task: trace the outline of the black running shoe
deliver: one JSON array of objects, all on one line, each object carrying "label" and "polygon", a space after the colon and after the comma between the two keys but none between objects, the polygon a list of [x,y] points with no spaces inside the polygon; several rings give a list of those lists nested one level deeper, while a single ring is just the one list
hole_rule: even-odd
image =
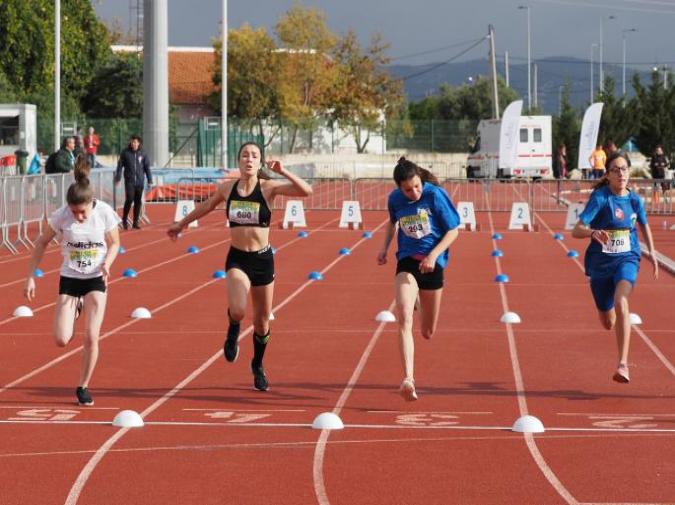
[{"label": "black running shoe", "polygon": [[82,298],[78,298],[76,307],[75,320],[79,319],[80,316],[83,309],[83,300]]},{"label": "black running shoe", "polygon": [[261,391],[267,391],[269,387],[268,379],[265,373],[263,366],[256,367],[252,365],[251,367],[254,378],[254,389]]},{"label": "black running shoe", "polygon": [[78,404],[82,406],[91,406],[95,404],[89,392],[88,388],[84,387],[78,387],[76,390],[76,395],[78,400]]},{"label": "black running shoe", "polygon": [[224,353],[225,359],[229,362],[234,362],[237,360],[239,353],[238,339],[240,328],[240,324],[230,324],[228,330],[227,336],[224,345]]}]

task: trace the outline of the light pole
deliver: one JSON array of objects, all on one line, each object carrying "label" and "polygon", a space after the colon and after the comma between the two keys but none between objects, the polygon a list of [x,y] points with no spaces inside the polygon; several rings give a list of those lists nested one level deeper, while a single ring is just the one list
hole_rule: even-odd
[{"label": "light pole", "polygon": [[[602,16],[600,19],[600,35],[599,58],[599,89],[601,92],[604,91],[604,80],[603,59],[604,55],[603,34],[603,22],[604,18]],[[610,20],[616,19],[616,16],[611,15],[607,18]]]},{"label": "light pole", "polygon": [[531,25],[530,6],[520,5],[518,9],[527,11],[527,54],[528,76],[528,108],[531,109],[532,107],[531,76]]},{"label": "light pole", "polygon": [[594,67],[593,56],[595,47],[599,47],[597,43],[592,43],[590,50],[590,98],[589,103],[593,105],[594,97]]},{"label": "light pole", "polygon": [[624,98],[626,94],[626,38],[625,34],[631,32],[637,32],[638,30],[634,28],[624,29],[622,31],[622,94]]}]

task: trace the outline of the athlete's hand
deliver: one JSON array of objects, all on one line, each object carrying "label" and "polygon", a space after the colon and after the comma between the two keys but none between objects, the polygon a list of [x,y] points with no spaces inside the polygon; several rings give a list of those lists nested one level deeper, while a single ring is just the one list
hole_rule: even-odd
[{"label": "athlete's hand", "polygon": [[610,239],[609,234],[604,230],[594,230],[591,235],[591,238],[597,242],[602,245],[604,245],[608,243]]},{"label": "athlete's hand", "polygon": [[659,269],[658,260],[656,256],[654,251],[650,256],[653,266],[653,270],[654,280],[658,280],[659,273]]},{"label": "athlete's hand", "polygon": [[383,265],[387,263],[387,251],[385,250],[378,252],[377,261],[378,265]]},{"label": "athlete's hand", "polygon": [[266,163],[267,167],[273,172],[278,173],[276,174],[281,174],[283,170],[283,167],[281,162],[277,160],[270,160],[266,161]]},{"label": "athlete's hand", "polygon": [[183,225],[182,227],[179,222],[172,224],[167,230],[167,234],[171,240],[176,241],[179,237],[183,229]]},{"label": "athlete's hand", "polygon": [[24,289],[24,296],[27,298],[29,302],[33,300],[35,296],[35,282],[34,278],[31,276],[27,278]]},{"label": "athlete's hand", "polygon": [[104,262],[101,266],[101,272],[103,281],[106,286],[108,285],[108,281],[110,274],[110,267],[105,263]]},{"label": "athlete's hand", "polygon": [[436,256],[430,254],[427,256],[420,262],[419,269],[421,273],[429,273],[434,271],[436,262]]}]

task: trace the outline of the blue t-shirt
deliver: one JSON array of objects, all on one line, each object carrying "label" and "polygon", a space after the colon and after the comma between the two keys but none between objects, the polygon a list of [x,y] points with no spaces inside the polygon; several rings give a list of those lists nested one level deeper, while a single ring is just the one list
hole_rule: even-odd
[{"label": "blue t-shirt", "polygon": [[603,186],[592,193],[584,210],[579,217],[581,222],[592,229],[605,230],[610,234],[610,242],[604,247],[592,238],[586,251],[585,260],[586,275],[597,278],[602,277],[609,277],[613,275],[618,265],[625,261],[639,262],[641,254],[636,228],[636,222],[645,225],[647,221],[645,209],[641,198],[635,193],[631,191],[625,196],[618,196],[612,193],[608,186]]},{"label": "blue t-shirt", "polygon": [[[423,183],[422,195],[418,201],[410,201],[399,188],[389,194],[388,207],[391,222],[399,225],[397,240],[398,246],[397,259],[418,255],[427,256],[447,232],[458,227],[460,222],[460,218],[447,193],[443,188],[430,183]],[[449,255],[447,250],[438,256],[437,263],[442,269],[447,265]]]}]

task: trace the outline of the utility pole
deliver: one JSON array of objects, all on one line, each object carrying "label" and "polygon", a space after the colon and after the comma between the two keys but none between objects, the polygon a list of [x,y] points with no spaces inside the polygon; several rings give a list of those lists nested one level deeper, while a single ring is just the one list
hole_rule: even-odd
[{"label": "utility pole", "polygon": [[505,50],[505,76],[506,86],[510,88],[510,76],[509,71],[510,73],[509,66],[509,52]]},{"label": "utility pole", "polygon": [[534,95],[534,108],[538,108],[538,67],[536,63],[534,63],[533,66],[533,75],[534,83],[533,81]]},{"label": "utility pole", "polygon": [[497,81],[496,63],[495,42],[495,36],[493,24],[489,24],[489,32],[490,46],[489,53],[493,99],[493,119],[500,119],[499,108]]},{"label": "utility pole", "polygon": [[223,168],[228,168],[228,134],[227,111],[227,63],[228,33],[227,10],[227,0],[222,0],[222,7],[223,15],[222,19],[221,76],[221,163]]},{"label": "utility pole", "polygon": [[61,20],[61,4],[60,0],[55,0],[55,51],[54,98],[54,146],[57,151],[60,147],[60,120],[61,111],[60,88],[60,75],[61,71],[60,66],[60,42]]}]

